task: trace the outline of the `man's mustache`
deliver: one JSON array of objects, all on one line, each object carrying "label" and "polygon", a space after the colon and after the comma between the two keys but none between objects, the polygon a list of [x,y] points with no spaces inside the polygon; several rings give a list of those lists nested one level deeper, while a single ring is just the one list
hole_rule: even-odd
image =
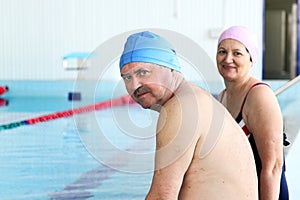
[{"label": "man's mustache", "polygon": [[150,92],[151,91],[147,88],[140,86],[142,87],[137,88],[134,92],[134,94],[133,92],[134,97],[138,97],[143,94]]}]

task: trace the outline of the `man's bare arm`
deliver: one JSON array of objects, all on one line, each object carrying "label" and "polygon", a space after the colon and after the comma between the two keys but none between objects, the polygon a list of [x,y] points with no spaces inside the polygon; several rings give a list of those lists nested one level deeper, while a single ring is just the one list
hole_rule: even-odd
[{"label": "man's bare arm", "polygon": [[[146,199],[148,200],[157,199],[163,200],[166,199],[170,200],[171,199],[177,200],[183,180],[185,172],[186,172],[192,160],[194,154],[194,150],[199,137],[197,127],[198,117],[192,115],[195,110],[194,108],[193,111],[187,107],[182,106],[179,102],[173,100],[165,106],[160,115],[157,128],[156,145],[155,168],[154,174],[151,187]],[[184,98],[181,102],[184,103]]]}]

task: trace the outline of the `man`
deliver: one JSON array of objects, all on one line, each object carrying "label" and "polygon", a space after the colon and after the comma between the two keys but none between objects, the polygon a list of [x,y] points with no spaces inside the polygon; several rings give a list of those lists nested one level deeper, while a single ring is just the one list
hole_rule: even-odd
[{"label": "man", "polygon": [[191,200],[198,199],[221,200],[228,199],[258,199],[256,170],[251,148],[244,134],[224,107],[207,92],[195,85],[186,81],[180,72],[181,68],[174,49],[165,39],[153,33],[147,31],[136,33],[128,37],[120,61],[120,69],[127,91],[136,102],[146,109],[152,109],[160,113],[157,124],[155,162],[155,167],[151,187],[146,199],[157,199],[161,200],[168,199],[186,199]]}]

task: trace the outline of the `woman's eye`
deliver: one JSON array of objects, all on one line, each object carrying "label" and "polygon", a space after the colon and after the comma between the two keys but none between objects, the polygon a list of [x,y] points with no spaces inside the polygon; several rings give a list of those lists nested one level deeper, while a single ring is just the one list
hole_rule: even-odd
[{"label": "woman's eye", "polygon": [[237,56],[241,56],[243,54],[240,52],[235,52],[234,54]]},{"label": "woman's eye", "polygon": [[226,51],[224,50],[220,50],[219,49],[218,54],[222,55],[226,54]]}]

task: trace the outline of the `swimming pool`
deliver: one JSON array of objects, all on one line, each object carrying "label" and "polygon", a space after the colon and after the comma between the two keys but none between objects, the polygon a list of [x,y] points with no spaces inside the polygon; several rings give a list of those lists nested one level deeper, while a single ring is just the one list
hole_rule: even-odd
[{"label": "swimming pool", "polygon": [[[154,136],[150,134],[137,135],[123,134],[120,126],[116,124],[116,116],[123,116],[124,113],[143,130],[147,129],[150,133],[154,131],[151,123],[155,120],[156,115],[143,110],[136,106],[126,106],[100,110],[95,112],[78,115],[78,118],[71,117],[52,120],[46,122],[23,126],[0,131],[0,199],[19,199],[23,200],[32,199],[138,199],[144,199],[149,189],[152,177],[151,169],[154,162],[142,162],[133,164],[138,165],[138,169],[132,168],[129,161],[123,160],[118,151],[154,153]],[[30,83],[31,88],[43,88],[43,91],[33,90],[31,95],[20,94],[16,95],[16,90],[11,90],[11,94],[3,97],[8,99],[9,105],[0,108],[1,113],[0,124],[16,121],[72,108],[72,102],[67,100],[67,91],[71,90],[71,83],[58,83],[57,87],[47,83],[43,84]],[[300,196],[300,188],[298,184],[300,175],[299,171],[300,159],[299,155],[300,143],[299,137],[296,137],[292,148],[288,150],[287,161],[287,179],[289,184],[292,200]],[[91,152],[84,138],[95,131],[91,126],[91,119],[95,119],[101,127],[101,131],[109,143],[118,149],[114,150],[99,147],[98,151],[100,155],[95,155],[95,151]],[[285,113],[289,113],[292,108],[299,104],[299,97],[293,98],[287,98],[290,94],[280,97],[281,106]],[[54,93],[52,88],[60,88],[59,94]],[[109,165],[106,159],[114,161],[115,165]],[[105,161],[101,163],[101,155],[106,155]],[[96,141],[94,145],[100,146],[101,142]],[[63,91],[61,88],[68,88]],[[101,100],[106,100],[106,96]]]},{"label": "swimming pool", "polygon": [[[102,132],[106,133],[107,139],[120,149],[132,150],[133,146],[137,148],[135,139],[127,139],[131,137],[120,136],[120,130],[115,125],[112,115],[112,111],[120,113],[124,112],[128,113],[128,107],[116,107],[111,109],[104,109],[89,114],[85,113],[80,115],[81,119],[75,121],[73,117],[61,118],[31,125],[26,125],[15,128],[10,128],[0,131],[0,199],[53,199],[143,199],[147,193],[150,186],[152,175],[151,171],[135,173],[134,171],[126,171],[108,166],[98,160],[91,154],[82,141],[80,133],[89,134],[89,122],[90,114],[102,123],[104,128]],[[49,93],[40,95],[34,93],[34,84],[31,84],[32,91],[27,96],[19,94],[15,95],[17,88],[12,86],[11,93],[3,97],[10,103],[6,106],[0,107],[1,115],[0,120],[0,124],[18,121],[43,115],[59,111],[67,110],[72,108],[72,102],[68,101],[66,89],[62,96],[59,91],[56,95],[45,87],[46,83],[38,86],[44,90],[39,93]],[[134,106],[130,108],[130,116],[141,126],[149,121],[138,107]],[[104,152],[103,148],[100,153],[105,154],[118,161],[118,157],[113,157],[111,152]],[[153,152],[154,143],[151,141],[146,148],[151,152]],[[58,88],[65,88],[66,84],[70,87],[72,84],[68,83],[60,83]],[[140,165],[148,166],[152,163],[140,163]],[[126,165],[123,160],[118,163]],[[53,84],[48,86],[53,88]],[[104,94],[103,101],[106,98]],[[73,88],[69,87],[69,91]]]},{"label": "swimming pool", "polygon": [[[113,169],[104,165],[89,154],[82,142],[78,134],[73,118],[62,118],[47,122],[5,130],[1,132],[0,139],[1,146],[0,151],[0,179],[1,199],[144,199],[151,181],[151,173],[128,173]],[[106,118],[110,115],[108,110],[97,111],[97,118],[101,119]],[[121,140],[114,141],[123,148],[132,145],[127,141]],[[109,119],[106,119],[106,128],[111,129],[115,129]],[[81,126],[87,126],[87,123]],[[140,163],[147,165],[149,163]]]}]

